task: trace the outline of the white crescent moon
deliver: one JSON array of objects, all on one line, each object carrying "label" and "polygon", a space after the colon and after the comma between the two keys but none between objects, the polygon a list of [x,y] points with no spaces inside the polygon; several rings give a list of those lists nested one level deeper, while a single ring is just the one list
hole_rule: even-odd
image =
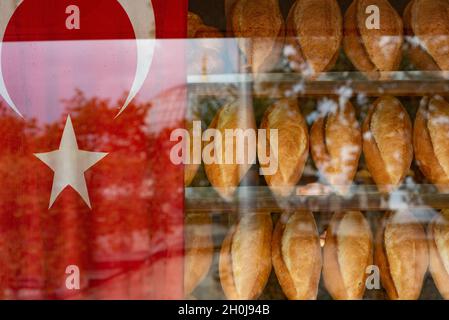
[{"label": "white crescent moon", "polygon": [[133,26],[137,43],[137,63],[136,74],[129,94],[123,106],[116,117],[120,115],[134,98],[142,87],[149,73],[154,53],[155,45],[156,30],[154,13],[151,0],[118,0],[118,1],[127,13]]},{"label": "white crescent moon", "polygon": [[21,117],[23,117],[15,105],[10,96],[7,90],[4,80],[2,72],[1,62],[2,46],[5,32],[8,24],[13,14],[16,9],[24,0],[20,0],[14,4],[15,1],[0,1],[0,61],[0,94],[9,106]]},{"label": "white crescent moon", "polygon": [[[155,46],[155,21],[154,12],[151,0],[117,0],[126,12],[132,24],[137,42],[137,61],[136,74],[128,96],[125,102],[116,117],[122,113],[137,94],[143,85],[149,73],[153,57]],[[11,1],[0,0],[0,90],[0,94],[8,104],[19,116],[23,117],[12,100],[9,94],[5,84],[1,66],[1,53],[3,40],[7,26],[14,12],[24,0],[19,0],[16,5]]]}]

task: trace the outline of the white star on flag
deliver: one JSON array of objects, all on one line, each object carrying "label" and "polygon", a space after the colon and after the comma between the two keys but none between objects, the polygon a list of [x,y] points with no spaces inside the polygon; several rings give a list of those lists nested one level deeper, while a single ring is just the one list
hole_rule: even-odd
[{"label": "white star on flag", "polygon": [[90,168],[105,157],[108,153],[91,152],[79,150],[75,134],[70,116],[68,116],[61,140],[59,149],[48,153],[38,153],[34,155],[47,165],[54,173],[53,183],[49,206],[50,209],[57,198],[66,187],[71,186],[82,198],[91,209],[91,205],[89,197],[84,173]]}]

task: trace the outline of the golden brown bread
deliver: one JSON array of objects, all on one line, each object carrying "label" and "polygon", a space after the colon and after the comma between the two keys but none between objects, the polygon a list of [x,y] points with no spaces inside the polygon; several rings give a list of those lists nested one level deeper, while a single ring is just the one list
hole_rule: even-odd
[{"label": "golden brown bread", "polygon": [[[256,127],[252,107],[247,105],[241,104],[241,100],[237,100],[221,107],[208,128],[218,130],[221,134],[221,140],[213,138],[213,142],[205,142],[205,146],[203,149],[203,157],[204,167],[208,179],[212,185],[225,200],[231,200],[234,192],[241,180],[255,161],[257,156],[257,150],[256,142],[248,139],[243,139],[243,144],[234,136],[231,144],[230,140],[226,141],[225,136],[225,129],[238,129],[245,130],[250,129],[255,137]],[[208,164],[204,157],[205,153],[219,160]],[[237,153],[245,156],[244,161],[237,162]],[[226,162],[226,155],[232,156],[232,161]],[[219,153],[214,151],[221,149],[221,162]],[[209,146],[213,146],[215,150],[210,151]]]},{"label": "golden brown bread", "polygon": [[381,192],[390,192],[400,185],[408,172],[413,158],[412,135],[412,128],[411,121],[407,112],[404,108],[399,100],[390,96],[386,96],[377,99],[373,104],[363,124],[363,148],[365,159],[368,169]]},{"label": "golden brown bread", "polygon": [[189,41],[187,56],[188,72],[190,74],[203,74],[218,73],[224,71],[224,61],[222,55],[223,47],[223,43],[215,39],[218,38],[223,38],[222,34],[218,29],[205,25],[200,17],[194,13],[188,12],[188,37],[191,39],[198,39]]},{"label": "golden brown bread", "polygon": [[449,210],[445,209],[432,220],[428,227],[428,234],[429,256],[430,260],[429,269],[436,286],[444,299],[449,299]]},{"label": "golden brown bread", "polygon": [[367,276],[366,269],[372,264],[373,254],[372,233],[369,225],[361,212],[355,211],[341,213],[335,213],[331,220],[327,231],[326,236],[323,254],[323,276],[325,287],[334,299],[341,300],[353,300],[362,299],[365,291],[365,284]]},{"label": "golden brown bread", "polygon": [[[403,26],[402,19],[391,5],[388,0],[354,0],[345,14],[343,47],[347,56],[358,70],[369,73],[370,77],[377,78],[381,76],[379,72],[393,71],[398,68],[401,60],[403,39]],[[366,13],[366,8],[371,5],[375,5],[379,8],[380,20],[379,28],[368,29],[366,23],[369,17]]]},{"label": "golden brown bread", "polygon": [[195,214],[186,214],[185,219],[185,223],[184,246],[185,250],[184,255],[184,292],[185,296],[189,296],[199,283],[204,279],[208,272],[212,263],[213,257],[212,221],[210,216],[206,214],[193,213]]},{"label": "golden brown bread", "polygon": [[262,292],[268,280],[271,270],[271,252],[272,222],[270,213],[246,213],[240,220],[238,224],[231,229],[223,242],[220,254],[219,269],[220,280],[225,294],[228,299],[237,300],[245,300],[256,299]]},{"label": "golden brown bread", "polygon": [[362,150],[362,146],[361,129],[356,117],[354,108],[349,101],[343,105],[339,105],[337,101],[333,103],[334,108],[327,113],[317,118],[312,126],[310,134],[311,153],[314,161],[321,175],[341,194],[347,193],[357,171],[359,160]]},{"label": "golden brown bread", "polygon": [[309,212],[296,212],[291,214],[287,213],[282,214],[275,228],[272,243],[272,261],[279,283],[288,299],[295,300],[315,300],[317,295],[322,265],[322,261],[319,235],[313,215]]},{"label": "golden brown bread", "polygon": [[391,300],[414,300],[419,298],[421,291],[429,260],[429,256],[425,233],[423,227],[410,211],[405,210],[394,213],[386,213],[383,225],[377,232],[375,248],[375,264],[379,267],[382,284]]},{"label": "golden brown bread", "polygon": [[409,41],[411,45],[408,51],[410,57],[413,63],[419,68],[423,70],[449,70],[449,1],[445,0],[412,0],[408,5],[404,13],[404,21],[407,35],[411,37]]},{"label": "golden brown bread", "polygon": [[281,13],[278,0],[236,0],[233,4],[230,10],[230,15],[228,18],[229,28],[232,34],[237,40],[238,46],[246,58],[247,63],[253,73],[261,73],[272,70],[279,60],[285,39],[285,23]]},{"label": "golden brown bread", "polygon": [[[291,194],[295,186],[300,179],[308,156],[309,146],[308,130],[307,125],[300,111],[296,100],[281,99],[267,109],[262,120],[260,128],[266,130],[266,146],[259,142],[258,147],[258,154],[261,165],[262,172],[270,167],[267,161],[271,157],[271,161],[277,161],[277,170],[275,174],[265,174],[265,179],[268,184],[276,195],[283,196],[287,196]],[[270,144],[270,129],[278,129],[278,151],[277,155],[270,149],[275,149]],[[267,159],[263,160],[262,155],[267,155]]]},{"label": "golden brown bread", "polygon": [[342,25],[343,21],[339,5],[336,0],[296,0],[289,12],[287,20],[287,28],[286,53],[291,65],[292,69],[302,72],[307,75],[312,75],[332,69],[338,57],[343,34]]},{"label": "golden brown bread", "polygon": [[[437,64],[429,54],[424,47],[419,37],[415,35],[412,25],[412,8],[415,1],[413,0],[408,3],[403,15],[405,33],[407,37],[407,44],[405,47],[405,51],[411,62],[420,70],[428,70],[426,71],[441,70]],[[431,0],[430,3],[435,3]]]},{"label": "golden brown bread", "polygon": [[423,98],[415,119],[414,132],[414,144],[416,161],[420,169],[427,178],[438,187],[441,192],[449,192],[449,103],[441,97],[437,96],[430,98]]},{"label": "golden brown bread", "polygon": [[[194,162],[194,147],[193,138],[194,140],[193,133],[193,122],[191,121],[186,121],[186,129],[188,130],[189,134],[190,142],[189,146],[190,150],[190,157],[189,162],[185,164],[184,169],[184,184],[186,187],[190,185],[198,171],[200,164]],[[201,139],[201,135],[200,137],[195,137],[200,139]]]}]

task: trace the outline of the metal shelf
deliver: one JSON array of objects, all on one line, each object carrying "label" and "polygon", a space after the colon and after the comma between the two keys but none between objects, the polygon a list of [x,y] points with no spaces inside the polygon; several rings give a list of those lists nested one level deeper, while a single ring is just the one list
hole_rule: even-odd
[{"label": "metal shelf", "polygon": [[433,185],[422,185],[404,186],[389,194],[382,194],[377,191],[377,187],[373,185],[354,186],[349,196],[341,196],[333,193],[321,194],[298,195],[304,187],[298,186],[297,193],[286,199],[277,199],[268,187],[264,186],[252,187],[238,187],[233,199],[230,203],[220,197],[213,187],[189,187],[185,189],[185,204],[186,212],[222,213],[249,212],[263,211],[276,212],[287,210],[308,210],[316,212],[331,212],[344,210],[381,211],[408,209],[426,209],[430,208],[437,209],[449,208],[449,194],[438,193]]},{"label": "metal shelf", "polygon": [[445,71],[398,71],[381,73],[381,80],[371,80],[375,75],[368,75],[358,72],[331,72],[319,74],[315,79],[304,78],[301,74],[285,72],[281,73],[266,73],[255,76],[248,73],[199,75],[188,75],[187,80],[190,92],[197,95],[216,95],[218,96],[230,93],[225,89],[245,85],[253,85],[253,94],[257,96],[267,96],[274,98],[294,95],[306,96],[339,95],[344,88],[346,94],[363,94],[367,96],[377,96],[384,95],[405,96],[446,95],[449,91],[449,72]]}]

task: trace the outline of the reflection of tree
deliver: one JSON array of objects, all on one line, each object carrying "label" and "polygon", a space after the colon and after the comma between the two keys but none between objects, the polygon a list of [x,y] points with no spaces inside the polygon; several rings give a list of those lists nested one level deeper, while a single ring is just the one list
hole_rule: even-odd
[{"label": "reflection of tree", "polygon": [[[183,172],[169,163],[170,133],[173,128],[165,128],[159,132],[151,132],[147,127],[147,118],[151,103],[132,103],[120,117],[114,119],[123,102],[112,103],[98,98],[88,98],[78,91],[73,97],[65,102],[65,113],[71,115],[80,149],[110,153],[105,159],[86,174],[93,210],[89,210],[76,193],[70,189],[64,191],[49,211],[48,204],[52,181],[52,172],[32,154],[58,149],[66,115],[54,123],[41,124],[35,119],[20,119],[6,106],[0,103],[0,179],[2,186],[0,190],[0,298],[12,297],[16,298],[35,297],[54,298],[66,296],[65,283],[67,265],[76,264],[81,268],[81,285],[91,287],[128,269],[136,267],[154,254],[165,257],[167,243],[159,244],[159,252],[153,252],[153,239],[166,239],[167,234],[179,229],[176,223],[182,220],[182,198]],[[114,292],[97,290],[97,298],[110,298],[143,297],[150,284],[141,278],[114,285]]]}]

